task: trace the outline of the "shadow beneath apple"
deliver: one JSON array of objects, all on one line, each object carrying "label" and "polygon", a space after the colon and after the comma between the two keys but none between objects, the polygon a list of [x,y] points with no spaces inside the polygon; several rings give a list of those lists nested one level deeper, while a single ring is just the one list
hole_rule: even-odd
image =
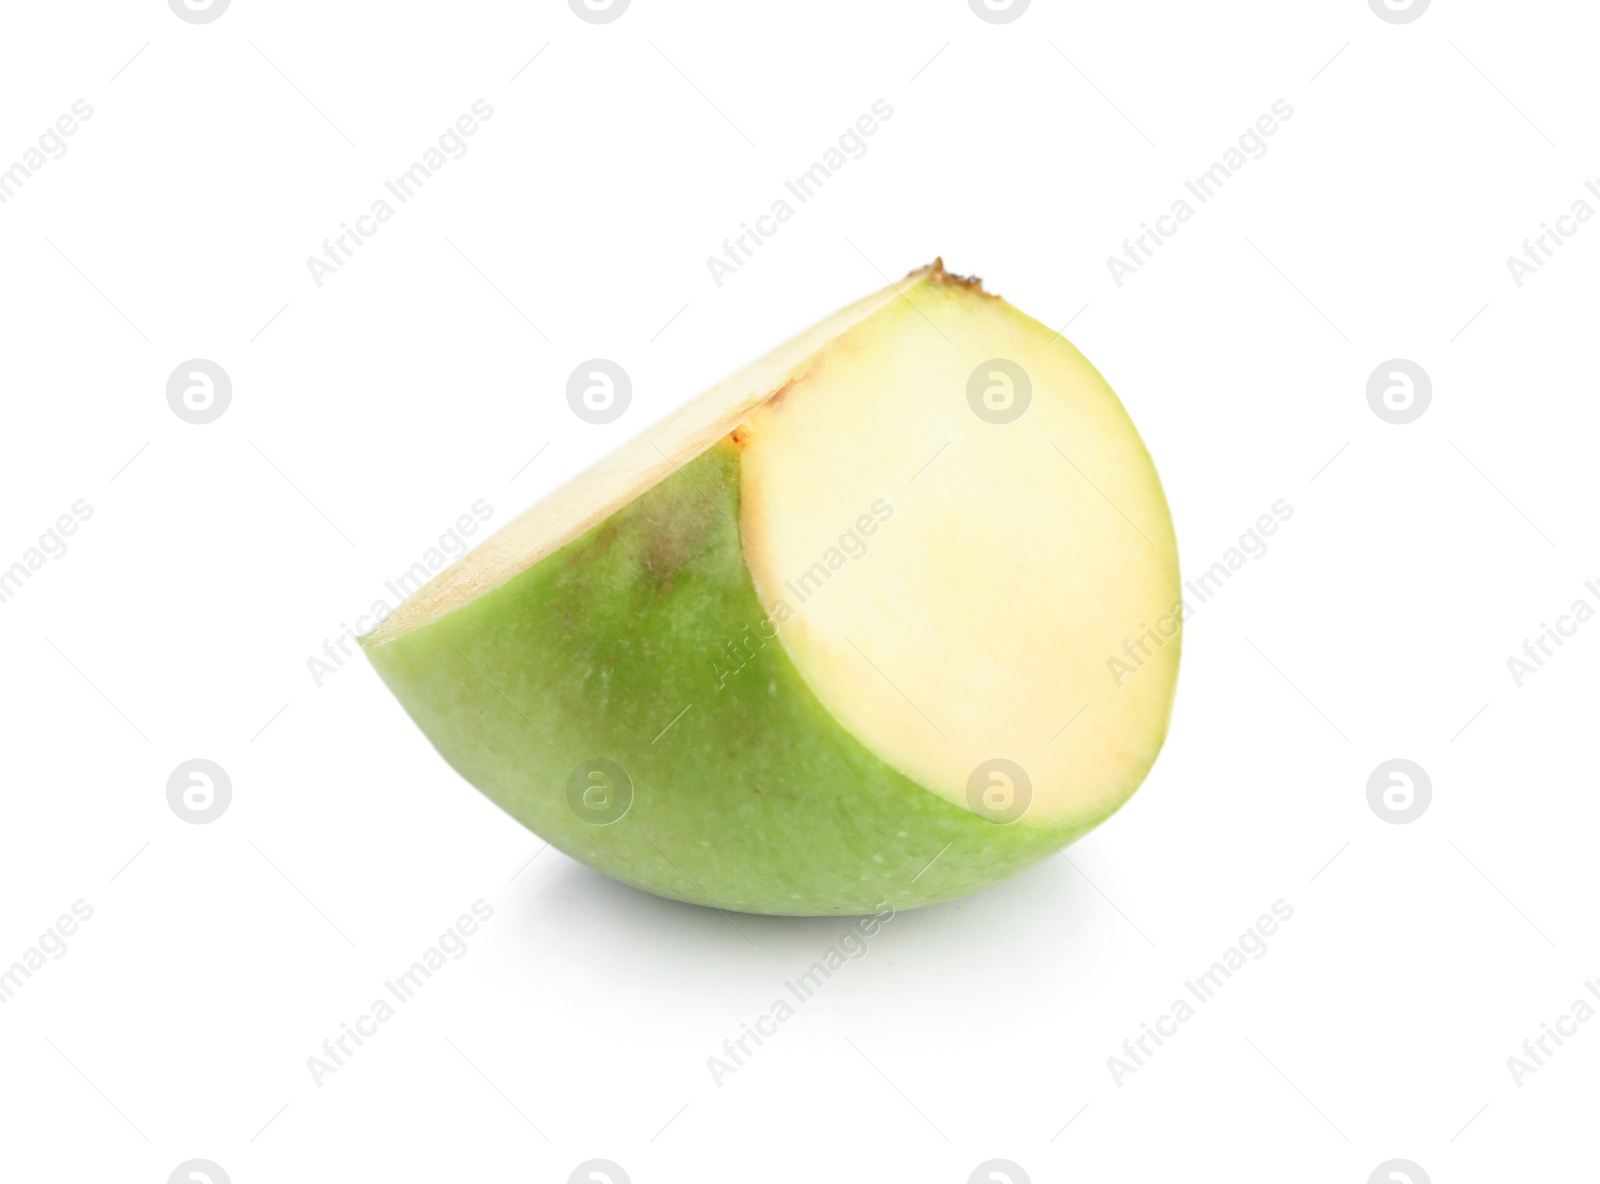
[{"label": "shadow beneath apple", "polygon": [[860,982],[879,981],[891,988],[924,989],[931,981],[949,986],[1037,972],[1060,963],[1062,949],[1082,943],[1091,923],[1103,924],[1106,904],[1064,858],[1056,856],[997,886],[960,900],[897,913],[878,920],[845,916],[776,917],[730,912],[654,896],[613,880],[551,850],[511,887],[503,911],[517,948],[510,956],[531,975],[548,984],[553,958],[569,976],[650,983],[652,992],[737,995],[768,991],[820,961],[871,963],[873,970],[848,975]]}]

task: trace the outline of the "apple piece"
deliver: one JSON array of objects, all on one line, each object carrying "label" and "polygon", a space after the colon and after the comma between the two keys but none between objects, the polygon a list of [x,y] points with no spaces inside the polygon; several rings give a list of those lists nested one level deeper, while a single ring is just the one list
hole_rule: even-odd
[{"label": "apple piece", "polygon": [[1182,614],[1175,540],[1160,481],[1138,434],[1111,388],[1067,340],[936,262],[803,333],[696,399],[520,516],[432,581],[362,641],[372,664],[446,761],[506,811],[564,852],[621,881],[667,897],[757,914],[857,914],[948,900],[990,885],[1068,844],[1114,812],[1144,780],[1165,737],[1176,682]]}]

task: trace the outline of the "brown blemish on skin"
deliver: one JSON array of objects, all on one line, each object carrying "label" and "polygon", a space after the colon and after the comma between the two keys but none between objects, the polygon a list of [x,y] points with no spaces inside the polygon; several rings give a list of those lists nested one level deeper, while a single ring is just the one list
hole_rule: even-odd
[{"label": "brown blemish on skin", "polygon": [[692,475],[683,473],[677,479],[689,485],[688,496],[665,501],[661,507],[647,519],[648,529],[640,534],[641,559],[659,598],[670,594],[679,572],[711,545],[716,533],[718,512],[714,494],[696,486]]},{"label": "brown blemish on skin", "polygon": [[936,257],[932,263],[923,268],[917,268],[907,274],[908,279],[926,272],[931,283],[942,285],[959,285],[979,294],[995,299],[999,298],[997,294],[987,292],[983,289],[981,278],[976,276],[963,276],[949,272],[945,268],[941,257]]},{"label": "brown blemish on skin", "polygon": [[[764,402],[767,406],[775,406],[781,402],[805,375],[801,375],[786,382],[769,396]],[[809,368],[806,373],[809,374]]]},{"label": "brown blemish on skin", "polygon": [[[803,374],[790,379],[757,404],[751,411],[754,411],[779,405],[789,393],[805,376]],[[739,425],[730,432],[727,438],[737,450],[742,451],[752,439],[753,432],[747,421]]]}]

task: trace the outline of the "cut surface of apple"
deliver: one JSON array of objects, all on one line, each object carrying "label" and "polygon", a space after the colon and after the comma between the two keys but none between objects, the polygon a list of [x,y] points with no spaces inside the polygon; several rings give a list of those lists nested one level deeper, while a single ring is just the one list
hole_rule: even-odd
[{"label": "cut surface of apple", "polygon": [[1175,540],[1160,483],[1139,435],[1110,387],[1067,340],[936,263],[820,323],[686,405],[522,515],[434,580],[362,641],[375,667],[445,759],[504,809],[563,850],[616,878],[665,896],[754,913],[861,913],[930,903],[982,888],[1058,849],[1112,814],[1144,780],[1165,737],[1176,682],[1181,610]]}]

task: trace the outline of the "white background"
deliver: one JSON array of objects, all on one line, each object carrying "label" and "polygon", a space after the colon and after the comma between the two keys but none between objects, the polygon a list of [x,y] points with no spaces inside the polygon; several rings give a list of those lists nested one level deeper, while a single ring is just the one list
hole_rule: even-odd
[{"label": "white background", "polygon": [[[237,1181],[559,1180],[597,1156],[646,1181],[965,1180],[981,1160],[1009,1158],[1035,1180],[1361,1181],[1398,1156],[1443,1182],[1588,1178],[1600,1025],[1591,1022],[1518,1087],[1505,1062],[1600,976],[1593,908],[1595,622],[1518,689],[1505,660],[1600,578],[1593,514],[1595,223],[1518,288],[1504,263],[1598,178],[1590,7],[1439,0],[1414,24],[1387,24],[1364,3],[1035,3],[1014,24],[986,24],[961,0],[786,5],[638,0],[615,24],[585,24],[563,3],[235,3],[214,24],[185,24],[161,1],[7,5],[0,41],[0,168],[82,98],[95,114],[0,210],[0,567],[14,562],[79,498],[94,515],[0,610],[6,824],[0,830],[0,966],[18,957],[79,898],[95,915],[0,1010],[0,1178],[156,1182],[200,1156]],[[1173,730],[1155,772],[1124,812],[1061,856],[977,898],[897,917],[739,1072],[714,1086],[705,1061],[845,931],[845,921],[736,918],[639,894],[544,850],[444,765],[361,659],[314,683],[307,662],[480,497],[497,524],[768,345],[938,254],[1073,339],[1119,390],[1162,471],[1188,575],[1210,564],[1280,497],[1294,516],[1189,624]],[[476,899],[495,909],[469,949],[320,1087],[305,1063]],[[1115,1084],[1105,1062],[1280,897],[1295,917],[1145,1068]],[[1146,267],[1117,286],[1105,262],[1280,98],[1295,115]],[[717,286],[705,262],[880,98],[894,116],[747,266]],[[495,114],[439,174],[320,288],[305,263],[480,98]],[[567,373],[597,355],[628,369],[635,402],[616,424],[580,423],[563,398]],[[167,375],[196,356],[226,368],[234,399],[216,423],[189,425],[166,406]],[[1388,825],[1366,803],[1368,773],[1397,756],[1429,771],[1433,804],[1416,823]],[[167,775],[196,756],[226,768],[234,798],[219,821],[190,826],[167,807]],[[1434,401],[1414,424],[1386,424],[1366,404],[1368,374],[1398,356],[1428,371]]]}]

